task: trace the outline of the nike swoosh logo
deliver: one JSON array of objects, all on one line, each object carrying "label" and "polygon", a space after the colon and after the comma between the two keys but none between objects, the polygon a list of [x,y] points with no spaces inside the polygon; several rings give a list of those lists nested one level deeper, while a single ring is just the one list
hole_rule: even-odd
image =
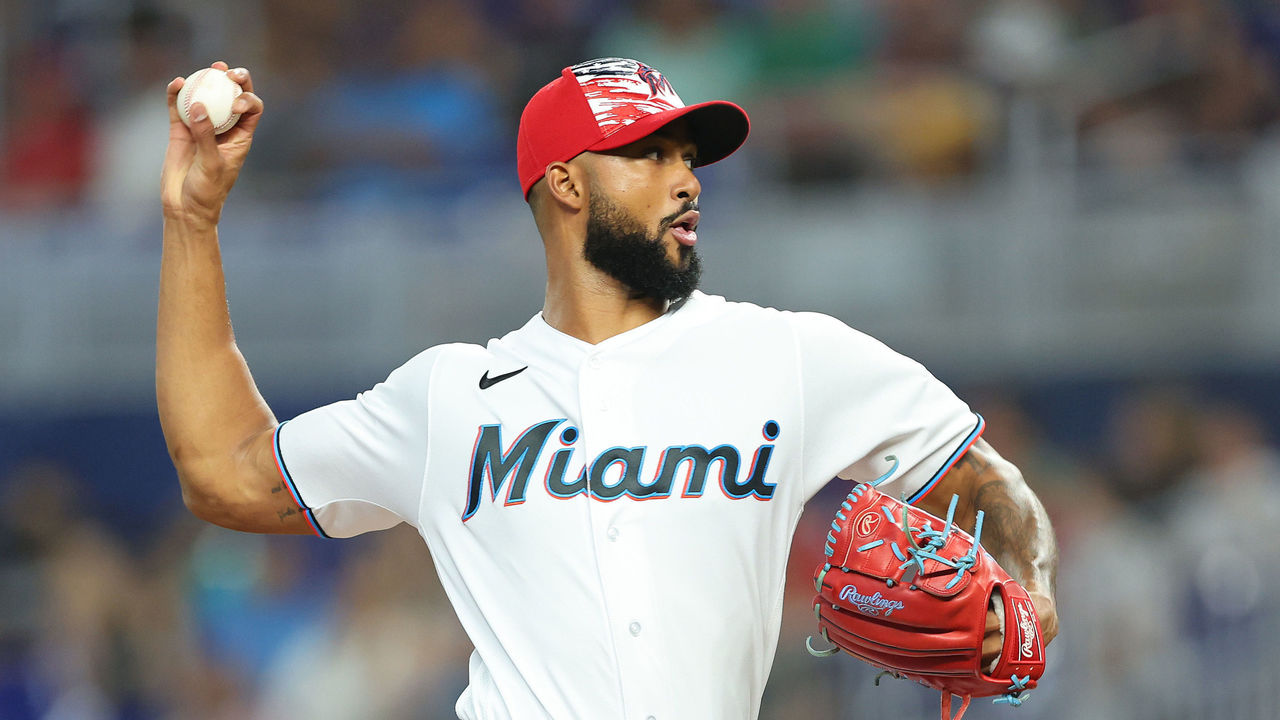
[{"label": "nike swoosh logo", "polygon": [[499,375],[490,378],[487,371],[484,373],[479,381],[479,389],[484,390],[502,381],[510,378],[526,370],[529,366],[525,366],[516,370]]}]

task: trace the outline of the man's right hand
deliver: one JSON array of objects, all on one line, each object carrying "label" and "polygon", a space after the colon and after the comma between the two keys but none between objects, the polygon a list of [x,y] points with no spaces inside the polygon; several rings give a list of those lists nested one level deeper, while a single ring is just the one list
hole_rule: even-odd
[{"label": "man's right hand", "polygon": [[[175,78],[167,87],[170,124],[169,140],[162,173],[162,203],[166,220],[175,220],[213,226],[217,224],[226,198],[238,176],[252,142],[253,136],[263,110],[263,101],[253,93],[253,85],[248,69],[238,68],[228,72],[228,77],[242,86],[244,91],[233,102],[232,112],[242,114],[237,124],[223,134],[215,136],[213,125],[202,105],[196,102],[191,109],[192,126],[188,128],[179,117],[176,104],[178,94],[184,83],[183,78]],[[228,64],[219,61],[212,64],[215,69],[228,71]]]}]

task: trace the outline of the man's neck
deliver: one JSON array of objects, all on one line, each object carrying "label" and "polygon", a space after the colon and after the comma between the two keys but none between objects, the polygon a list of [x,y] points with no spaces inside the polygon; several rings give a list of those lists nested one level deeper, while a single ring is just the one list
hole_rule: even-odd
[{"label": "man's neck", "polygon": [[598,276],[575,283],[548,283],[542,318],[552,327],[566,334],[592,344],[596,344],[650,322],[659,317],[666,311],[669,303],[651,298],[632,298],[627,288],[611,278]]}]

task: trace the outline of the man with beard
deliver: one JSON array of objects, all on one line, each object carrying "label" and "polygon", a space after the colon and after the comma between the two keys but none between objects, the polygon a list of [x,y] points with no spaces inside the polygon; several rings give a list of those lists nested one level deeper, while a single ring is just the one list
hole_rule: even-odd
[{"label": "man with beard", "polygon": [[[469,686],[455,704],[459,718],[755,718],[777,643],[787,554],[804,503],[834,477],[866,481],[898,468],[881,488],[939,513],[958,493],[963,517],[986,509],[984,544],[1032,593],[1047,638],[1057,633],[1053,597],[1057,550],[1045,512],[1018,472],[980,438],[984,421],[921,366],[825,314],[781,312],[696,291],[700,184],[693,169],[732,154],[748,135],[747,114],[726,101],[685,106],[660,72],[633,60],[607,58],[574,65],[534,95],[522,114],[517,143],[518,175],[544,244],[548,276],[544,306],[523,327],[483,346],[456,344],[428,348],[361,396],[278,423],[258,393],[232,337],[217,243],[217,220],[263,110],[245,70],[229,72],[248,91],[236,101],[241,123],[217,140],[198,105],[189,131],[172,108],[181,80],[170,83],[171,132],[163,183],[165,222],[157,356],[157,394],[163,428],[189,510],[210,522],[240,530],[345,537],[409,522],[424,538],[458,618],[474,644]],[[988,636],[990,657],[999,650],[999,633]]]}]

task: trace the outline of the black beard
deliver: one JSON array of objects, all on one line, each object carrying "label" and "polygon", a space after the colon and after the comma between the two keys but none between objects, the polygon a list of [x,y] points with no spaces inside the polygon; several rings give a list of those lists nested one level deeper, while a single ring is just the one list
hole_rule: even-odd
[{"label": "black beard", "polygon": [[639,221],[609,200],[597,190],[591,196],[584,252],[585,258],[594,266],[630,288],[632,298],[651,298],[662,301],[676,302],[686,299],[698,285],[701,273],[701,261],[693,247],[683,245],[679,247],[680,265],[674,264],[668,258],[662,240],[664,234],[679,216],[698,206],[690,200],[676,214],[663,219],[656,234],[650,234]]}]

